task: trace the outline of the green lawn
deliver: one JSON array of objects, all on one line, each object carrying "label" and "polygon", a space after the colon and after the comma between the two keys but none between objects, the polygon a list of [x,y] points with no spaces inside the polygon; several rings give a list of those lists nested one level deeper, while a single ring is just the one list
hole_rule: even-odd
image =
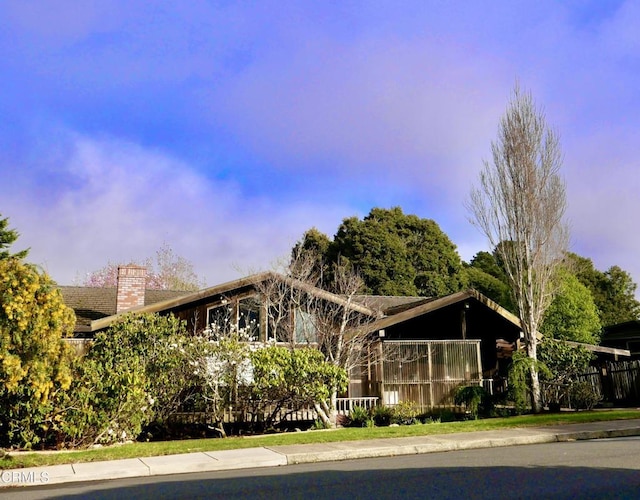
[{"label": "green lawn", "polygon": [[573,423],[640,418],[640,410],[600,410],[600,411],[556,413],[445,423],[437,423],[396,427],[356,428],[348,428],[324,431],[296,432],[249,437],[234,437],[223,439],[201,439],[127,444],[81,451],[14,453],[0,459],[0,469],[6,469],[119,459],[185,453],[269,446],[317,443],[440,434],[459,432],[468,432],[508,428]]}]

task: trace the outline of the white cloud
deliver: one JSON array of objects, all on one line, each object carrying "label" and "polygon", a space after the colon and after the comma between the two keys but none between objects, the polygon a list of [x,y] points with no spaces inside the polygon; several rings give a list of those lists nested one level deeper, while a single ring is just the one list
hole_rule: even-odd
[{"label": "white cloud", "polygon": [[488,143],[512,79],[500,61],[455,44],[441,44],[439,40],[426,38],[409,42],[394,38],[361,41],[348,45],[321,38],[306,41],[290,52],[269,54],[211,95],[211,104],[217,115],[222,112],[228,125],[260,155],[283,170],[296,171],[316,168],[319,161],[331,174],[351,179],[365,175],[386,182],[392,178],[396,184],[414,185],[416,181],[436,185],[441,189],[457,192],[455,180],[479,164],[482,153],[488,150]]},{"label": "white cloud", "polygon": [[193,262],[196,272],[211,285],[237,276],[238,271],[262,269],[289,252],[296,239],[312,225],[337,226],[344,208],[307,205],[285,206],[264,198],[247,196],[233,183],[208,179],[186,164],[155,150],[148,150],[134,144],[106,138],[97,139],[71,134],[71,156],[66,161],[31,178],[47,177],[57,184],[54,192],[44,194],[32,183],[27,189],[2,193],[11,211],[2,213],[21,234],[17,247],[31,246],[30,261],[43,265],[58,282],[67,284],[108,263],[143,259],[155,256],[155,252],[166,241],[178,254]]}]

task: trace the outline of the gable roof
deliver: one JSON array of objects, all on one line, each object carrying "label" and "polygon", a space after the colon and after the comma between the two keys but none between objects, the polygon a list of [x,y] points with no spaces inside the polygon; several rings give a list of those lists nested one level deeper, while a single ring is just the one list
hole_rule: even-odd
[{"label": "gable roof", "polygon": [[353,310],[369,316],[379,316],[377,311],[356,301],[349,301],[343,297],[311,285],[302,281],[290,278],[275,272],[269,271],[255,274],[214,286],[195,292],[188,293],[147,304],[126,311],[95,319],[90,324],[90,331],[92,332],[106,328],[120,316],[128,312],[148,313],[165,312],[192,305],[196,305],[208,302],[212,297],[227,295],[231,296],[241,293],[256,290],[259,284],[271,280],[278,281],[328,301],[347,306]]},{"label": "gable roof", "polygon": [[[388,315],[366,326],[368,332],[375,332],[429,313],[436,311],[445,307],[471,299],[476,300],[505,319],[521,330],[521,323],[519,318],[495,302],[474,289],[469,289],[436,299],[428,299],[411,301],[388,310]],[[575,347],[580,346],[592,352],[607,355],[630,357],[629,350],[568,341],[564,342]],[[542,340],[542,335],[538,333],[538,338]]]},{"label": "gable roof", "polygon": [[389,315],[366,326],[371,331],[381,330],[388,327],[417,317],[448,306],[457,303],[462,302],[471,298],[475,299],[504,318],[515,326],[521,329],[521,324],[519,318],[490,299],[473,289],[463,291],[435,299],[427,299],[415,302],[407,308],[399,310],[397,313]]}]

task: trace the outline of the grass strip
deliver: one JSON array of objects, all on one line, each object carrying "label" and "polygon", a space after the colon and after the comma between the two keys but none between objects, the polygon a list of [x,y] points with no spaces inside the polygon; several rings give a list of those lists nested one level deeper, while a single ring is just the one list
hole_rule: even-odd
[{"label": "grass strip", "polygon": [[293,432],[246,437],[239,437],[150,442],[140,442],[76,451],[32,452],[11,452],[0,459],[0,469],[8,469],[134,458],[198,452],[285,445],[322,443],[419,436],[516,428],[640,418],[640,410],[599,410],[594,411],[555,413],[443,423],[435,423],[393,427],[355,428],[346,428],[324,431]]}]

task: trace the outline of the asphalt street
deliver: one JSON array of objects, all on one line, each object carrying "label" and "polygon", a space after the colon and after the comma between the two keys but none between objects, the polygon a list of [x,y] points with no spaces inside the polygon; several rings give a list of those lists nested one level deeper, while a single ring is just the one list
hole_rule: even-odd
[{"label": "asphalt street", "polygon": [[640,437],[631,437],[455,451],[437,453],[295,465],[282,467],[148,477],[86,483],[75,483],[44,487],[4,490],[1,497],[8,499],[81,498],[104,499],[194,498],[337,499],[426,499],[601,499],[605,498],[640,499]]}]

